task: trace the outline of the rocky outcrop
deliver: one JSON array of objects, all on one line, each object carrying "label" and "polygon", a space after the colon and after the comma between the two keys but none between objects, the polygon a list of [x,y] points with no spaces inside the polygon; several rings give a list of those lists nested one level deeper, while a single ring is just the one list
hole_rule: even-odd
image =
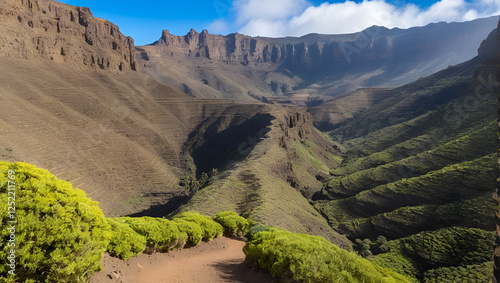
[{"label": "rocky outcrop", "polygon": [[0,0],[0,15],[2,19],[2,26],[0,36],[0,56],[29,59],[41,58],[76,64],[83,67],[118,71],[135,70],[136,66],[134,54],[135,50],[133,39],[122,34],[117,26],[106,20],[93,17],[91,11],[87,8],[71,6],[51,0]]},{"label": "rocky outcrop", "polygon": [[270,38],[260,37],[252,37],[236,33],[224,36],[211,34],[205,29],[200,33],[193,30],[183,36],[176,36],[165,30],[157,42],[140,48],[136,58],[149,74],[161,81],[193,96],[204,98],[228,98],[244,102],[259,100],[268,101],[274,96],[292,96],[326,99],[342,96],[360,88],[385,87],[394,87],[403,85],[432,74],[449,66],[461,63],[476,56],[478,46],[497,24],[498,16],[461,23],[439,23],[408,29],[390,29],[374,26],[358,33],[339,35],[310,34],[300,37]]}]

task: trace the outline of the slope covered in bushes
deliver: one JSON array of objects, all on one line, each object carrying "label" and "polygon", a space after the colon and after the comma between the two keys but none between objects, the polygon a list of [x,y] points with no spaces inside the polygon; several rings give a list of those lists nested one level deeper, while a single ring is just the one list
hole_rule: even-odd
[{"label": "slope covered in bushes", "polygon": [[[405,86],[391,90],[380,90],[384,95],[368,109],[361,111],[349,119],[330,128],[329,135],[341,144],[345,150],[341,167],[331,169],[331,177],[320,192],[315,194],[315,208],[327,219],[333,228],[355,242],[355,249],[367,257],[421,282],[443,282],[443,277],[452,282],[482,282],[480,274],[492,256],[491,238],[487,232],[495,229],[494,212],[498,205],[491,197],[496,185],[497,94],[491,90],[491,82],[487,81],[488,75],[481,72],[481,61],[476,58]],[[468,262],[457,262],[436,260],[443,254],[436,254],[436,246],[453,253],[456,258],[465,257],[460,250],[464,248],[472,254],[477,253],[484,257],[468,257]],[[378,236],[387,237],[391,251],[377,249]],[[470,277],[464,277],[465,269],[471,273]],[[429,241],[424,245],[414,239]],[[421,256],[428,253],[432,256],[425,258]],[[403,243],[401,250],[396,243]]]},{"label": "slope covered in bushes", "polygon": [[353,252],[349,252],[340,248],[321,237],[289,232],[281,229],[264,227],[261,231],[252,235],[251,239],[244,247],[247,262],[255,267],[267,270],[272,276],[278,278],[283,282],[363,282],[367,283],[374,282],[409,282],[405,277],[389,269],[381,267],[357,255]]},{"label": "slope covered in bushes", "polygon": [[166,251],[187,246],[193,246],[220,236],[243,236],[255,222],[228,211],[218,213],[214,220],[208,216],[201,215],[195,212],[185,212],[177,215],[171,220],[161,218],[143,217],[138,218],[124,217],[106,219],[97,203],[87,198],[84,192],[78,189],[74,189],[70,183],[58,179],[47,171],[30,164],[0,162],[0,201],[13,209],[0,209],[1,228],[0,235],[4,244],[0,249],[0,282],[84,282],[96,271],[101,270],[101,258],[106,250],[111,256],[126,260],[143,252]]},{"label": "slope covered in bushes", "polygon": [[[84,192],[78,189],[73,189],[71,184],[58,179],[47,171],[25,163],[14,163],[0,162],[0,202],[4,205],[15,202],[15,209],[14,218],[10,218],[12,210],[0,209],[0,216],[1,221],[0,234],[3,243],[15,238],[14,245],[3,245],[0,249],[0,273],[3,278],[4,282],[80,282],[93,272],[101,269],[100,261],[111,237],[110,227],[97,203],[87,198]],[[8,266],[7,257],[11,255],[12,251],[15,255],[15,275],[7,273],[13,269]],[[18,221],[14,224],[15,231],[6,229],[12,226],[6,221]]]}]

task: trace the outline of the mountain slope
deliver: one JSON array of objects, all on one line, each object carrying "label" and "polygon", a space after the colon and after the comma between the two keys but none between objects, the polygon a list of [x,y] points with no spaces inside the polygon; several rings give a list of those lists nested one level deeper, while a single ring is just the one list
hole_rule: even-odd
[{"label": "mountain slope", "polygon": [[[491,197],[496,183],[496,166],[497,94],[494,90],[497,66],[487,66],[487,58],[497,55],[498,49],[491,48],[491,41],[495,39],[496,29],[481,46],[479,56],[467,62],[449,68],[410,84],[394,89],[363,89],[346,96],[329,101],[311,109],[316,124],[341,144],[344,150],[344,159],[341,166],[331,170],[332,177],[321,191],[314,195],[315,206],[335,229],[355,241],[355,249],[367,256],[375,255],[375,261],[409,275],[422,282],[438,282],[441,275],[462,283],[468,275],[462,273],[461,268],[467,268],[470,281],[483,273],[493,253],[491,242],[494,234],[495,222],[493,211],[498,205]],[[452,249],[482,255],[466,262],[452,262],[443,254]],[[476,241],[482,247],[454,242],[455,237]],[[414,239],[426,239],[427,244],[419,248]],[[447,260],[433,262],[434,257],[441,256]]]},{"label": "mountain slope", "polygon": [[327,35],[311,34],[298,38],[293,37],[277,38],[250,37],[238,33],[222,36],[209,34],[206,30],[200,33],[192,30],[185,36],[175,36],[164,30],[158,42],[137,49],[137,60],[147,74],[192,96],[206,98],[228,98],[239,101],[253,101],[264,98],[271,99],[276,96],[286,95],[302,103],[315,98],[328,99],[341,96],[362,87],[393,87],[402,85],[436,72],[449,66],[460,63],[474,57],[480,43],[496,25],[498,16],[464,23],[439,23],[405,30],[399,29],[391,29],[375,26],[355,34],[337,35]]}]

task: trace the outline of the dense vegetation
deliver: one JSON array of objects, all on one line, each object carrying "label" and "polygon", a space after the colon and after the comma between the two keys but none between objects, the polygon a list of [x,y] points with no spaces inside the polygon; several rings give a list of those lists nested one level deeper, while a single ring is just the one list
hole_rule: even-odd
[{"label": "dense vegetation", "polygon": [[487,282],[484,270],[491,265],[493,232],[494,228],[494,211],[498,205],[491,197],[495,187],[497,150],[495,135],[497,128],[497,95],[484,88],[473,88],[471,83],[477,62],[472,61],[462,65],[449,68],[437,74],[403,87],[388,91],[386,98],[349,120],[335,127],[329,133],[332,138],[340,142],[346,151],[342,165],[331,170],[332,177],[316,197],[315,206],[336,230],[347,235],[354,243],[354,249],[361,255],[381,265],[406,275],[414,282]]},{"label": "dense vegetation", "polygon": [[[0,251],[0,276],[8,275],[7,257],[11,255],[11,249],[15,250],[16,261],[15,276],[10,275],[3,278],[7,282],[80,282],[88,275],[101,268],[100,260],[111,238],[110,227],[97,203],[87,198],[84,192],[78,189],[73,189],[70,183],[58,179],[47,171],[25,163],[14,163],[0,162],[0,202],[4,205],[14,200],[7,198],[14,195],[8,193],[8,176],[15,176],[15,219],[17,223],[15,229],[15,247],[2,244]],[[12,220],[7,209],[0,209],[1,228],[0,233],[2,243],[7,243],[11,237],[7,222]],[[13,174],[8,174],[10,169]]]},{"label": "dense vegetation", "polygon": [[244,236],[255,223],[252,220],[243,218],[236,213],[231,211],[223,211],[225,212],[220,212],[214,216],[213,220],[220,224],[224,227],[224,236],[237,236],[239,237]]},{"label": "dense vegetation", "polygon": [[304,234],[293,233],[280,229],[260,226],[259,231],[252,234],[251,239],[244,247],[247,262],[256,267],[267,270],[273,277],[277,277],[284,282],[398,282],[409,282],[405,277],[390,270],[379,266],[351,252],[339,248],[321,237]]},{"label": "dense vegetation", "polygon": [[[83,282],[96,271],[101,269],[100,261],[104,252],[108,251],[110,255],[125,260],[144,252],[165,251],[199,244],[202,240],[209,241],[224,234],[231,236],[243,236],[255,222],[228,211],[218,213],[214,219],[194,212],[180,213],[171,220],[149,217],[131,218],[133,217],[105,218],[97,203],[87,198],[84,192],[78,189],[74,189],[70,183],[58,179],[47,171],[25,163],[16,163],[0,162],[0,201],[6,204],[15,202],[15,214],[8,210],[0,210],[2,223],[0,234],[3,242],[7,243],[15,236],[15,245],[2,245],[0,252],[0,282]],[[7,261],[11,254],[11,250],[15,250],[15,275],[9,275],[10,268]],[[7,228],[11,227],[7,221],[17,221],[14,232]],[[15,189],[15,194],[9,191],[9,187]]]}]

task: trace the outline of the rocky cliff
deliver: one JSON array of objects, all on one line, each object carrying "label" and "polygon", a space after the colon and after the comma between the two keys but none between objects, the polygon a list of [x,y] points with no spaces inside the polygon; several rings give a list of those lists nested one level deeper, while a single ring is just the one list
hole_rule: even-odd
[{"label": "rocky cliff", "polygon": [[0,0],[0,20],[3,27],[0,36],[0,56],[30,59],[41,58],[70,63],[86,68],[97,68],[116,71],[135,70],[136,66],[134,54],[134,42],[132,38],[124,36],[116,25],[108,21],[94,17],[88,8],[76,7],[53,1],[25,0]]},{"label": "rocky cliff", "polygon": [[305,101],[317,97],[328,99],[344,95],[362,87],[393,87],[402,85],[432,74],[449,66],[461,63],[476,56],[478,47],[491,30],[495,28],[499,17],[492,17],[463,23],[439,23],[408,29],[390,29],[374,26],[358,33],[339,35],[329,35],[311,34],[300,37],[275,38],[251,37],[236,33],[225,36],[210,34],[206,29],[199,33],[193,30],[184,36],[176,36],[165,30],[158,41],[151,45],[140,47],[137,57],[145,71],[159,80],[193,96],[208,98],[229,98],[241,101],[247,101],[285,95]]}]

